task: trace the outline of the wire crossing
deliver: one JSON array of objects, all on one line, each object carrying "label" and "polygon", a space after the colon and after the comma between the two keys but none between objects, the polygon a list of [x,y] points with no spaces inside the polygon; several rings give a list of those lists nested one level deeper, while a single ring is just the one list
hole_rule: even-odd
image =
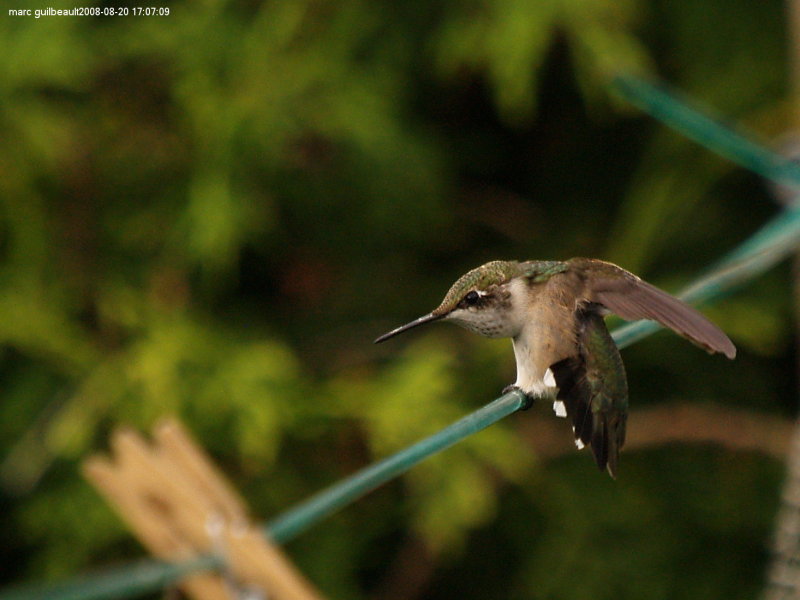
[{"label": "wire crossing", "polygon": [[[264,527],[265,534],[278,542],[287,542],[327,516],[412,467],[426,458],[526,407],[526,401],[521,393],[510,392],[425,439],[359,471],[276,517]],[[665,86],[627,75],[619,75],[612,80],[613,88],[627,100],[660,121],[709,149],[775,182],[800,187],[800,166],[768,150],[710,116]],[[223,567],[221,557],[205,556],[178,565],[149,560],[51,585],[29,585],[0,592],[0,600],[97,600],[134,597],[160,589],[193,572]],[[680,296],[687,302],[701,303],[717,300],[762,274],[795,250],[800,243],[800,208],[788,208],[722,258],[715,267],[684,290]],[[628,346],[658,330],[660,326],[648,321],[639,321],[616,329],[612,336],[621,347]]]}]

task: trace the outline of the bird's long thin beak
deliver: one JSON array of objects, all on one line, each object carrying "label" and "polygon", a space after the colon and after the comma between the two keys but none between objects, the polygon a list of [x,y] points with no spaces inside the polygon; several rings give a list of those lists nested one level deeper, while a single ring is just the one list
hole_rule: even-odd
[{"label": "bird's long thin beak", "polygon": [[377,338],[373,343],[380,343],[394,336],[420,325],[438,320],[444,317],[444,314],[438,314],[430,313],[411,322],[396,328],[393,330]]}]

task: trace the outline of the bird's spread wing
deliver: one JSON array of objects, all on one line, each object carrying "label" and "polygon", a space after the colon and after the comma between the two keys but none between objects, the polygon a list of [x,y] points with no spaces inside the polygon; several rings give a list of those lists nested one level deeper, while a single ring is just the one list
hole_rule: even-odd
[{"label": "bird's spread wing", "polygon": [[736,354],[736,348],[726,334],[699,312],[682,301],[646,282],[629,272],[613,264],[591,259],[572,259],[569,263],[586,274],[585,281],[585,296],[587,301],[599,304],[626,320],[650,319],[668,327],[709,352],[720,352],[732,360]]}]

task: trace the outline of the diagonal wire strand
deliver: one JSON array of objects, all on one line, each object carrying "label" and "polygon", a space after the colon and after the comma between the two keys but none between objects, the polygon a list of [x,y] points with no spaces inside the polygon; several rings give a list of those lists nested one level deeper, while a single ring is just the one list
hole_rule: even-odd
[{"label": "diagonal wire strand", "polygon": [[619,74],[612,78],[612,88],[629,102],[663,123],[709,149],[772,181],[787,185],[800,186],[800,166],[792,160],[774,153],[713,117],[681,94],[662,83],[654,83],[632,75]]}]

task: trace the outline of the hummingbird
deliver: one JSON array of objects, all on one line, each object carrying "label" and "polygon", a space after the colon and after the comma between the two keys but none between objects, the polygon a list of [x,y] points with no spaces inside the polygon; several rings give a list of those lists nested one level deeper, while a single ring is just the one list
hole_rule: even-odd
[{"label": "hummingbird", "polygon": [[574,258],[564,261],[493,261],[467,272],[454,283],[439,306],[429,313],[377,338],[374,343],[379,343],[420,325],[440,320],[452,322],[480,335],[491,338],[511,338],[516,361],[517,379],[504,392],[519,389],[532,402],[536,399],[552,400],[556,416],[571,418],[576,446],[580,449],[589,445],[598,467],[616,478],[619,454],[625,440],[628,405],[628,390],[625,370],[619,351],[606,326],[604,317],[611,312],[628,321],[644,319],[654,320],[710,353],[721,353],[732,360],[737,349],[724,332],[694,308],[617,265],[597,259]]}]

